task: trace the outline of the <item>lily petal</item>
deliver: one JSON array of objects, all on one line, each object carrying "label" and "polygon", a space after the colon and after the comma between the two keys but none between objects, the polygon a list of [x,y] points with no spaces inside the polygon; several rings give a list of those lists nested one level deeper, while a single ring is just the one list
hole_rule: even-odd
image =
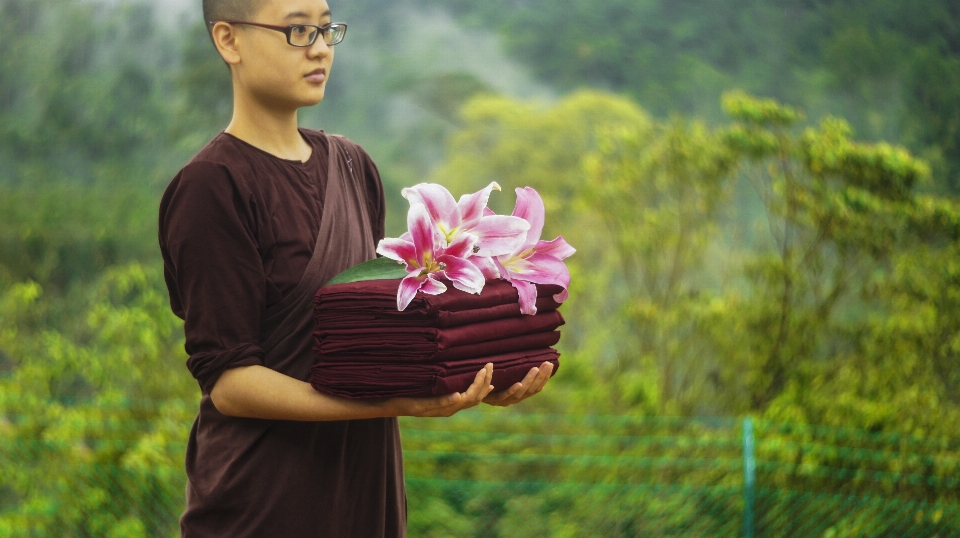
[{"label": "lily petal", "polygon": [[401,263],[405,263],[409,267],[417,264],[417,254],[415,245],[411,242],[400,239],[390,238],[384,238],[378,245],[376,252],[383,256]]},{"label": "lily petal", "polygon": [[443,250],[442,254],[467,259],[475,254],[474,250],[478,242],[478,238],[471,233],[460,233],[448,247]]},{"label": "lily petal", "polygon": [[416,260],[420,267],[424,267],[427,265],[426,261],[433,258],[435,253],[436,237],[436,230],[433,225],[427,209],[423,204],[417,203],[410,205],[407,221],[409,230],[415,250]]},{"label": "lily petal", "polygon": [[446,265],[443,271],[444,276],[452,282],[455,288],[469,293],[478,294],[482,291],[485,283],[484,275],[481,272],[471,261],[451,256],[445,255],[439,257],[437,261]]},{"label": "lily petal", "polygon": [[421,292],[428,295],[438,295],[444,293],[448,288],[441,282],[434,279],[432,275],[428,275],[420,289]]},{"label": "lily petal", "polygon": [[519,296],[519,302],[522,314],[529,315],[533,315],[537,313],[536,302],[538,293],[535,284],[520,280],[513,280],[511,283],[517,291]]},{"label": "lily petal", "polygon": [[510,261],[504,266],[509,274],[511,281],[518,279],[539,284],[556,284],[565,288],[569,286],[570,278],[569,270],[564,262],[550,256],[536,254],[526,259],[515,259]]},{"label": "lily petal", "polygon": [[511,216],[494,215],[482,218],[477,225],[469,232],[478,237],[477,246],[481,248],[476,254],[480,256],[500,256],[516,252],[524,245],[530,224],[523,219]]},{"label": "lily petal", "polygon": [[[510,272],[503,266],[500,259],[496,257],[490,257],[494,264],[499,274],[499,278],[508,281],[512,281],[512,276]],[[503,257],[506,258],[506,256]]]},{"label": "lily petal", "polygon": [[474,256],[469,259],[481,272],[486,279],[489,280],[497,279],[501,277],[499,270],[493,258],[480,256]]},{"label": "lily petal", "polygon": [[397,301],[398,311],[404,311],[412,301],[423,284],[427,280],[427,276],[422,276],[418,273],[412,273],[401,280],[400,286],[398,292]]},{"label": "lily petal", "polygon": [[432,220],[442,232],[447,234],[461,225],[460,211],[452,194],[446,188],[438,184],[422,183],[413,187],[402,189],[402,196],[412,204],[423,204],[427,209]]},{"label": "lily petal", "polygon": [[551,256],[560,260],[566,259],[574,254],[577,251],[571,246],[560,236],[552,241],[539,241],[534,247],[536,252],[540,254]]},{"label": "lily petal", "polygon": [[559,293],[554,295],[553,298],[557,303],[563,303],[568,299],[569,295],[569,291],[565,288],[563,291]]},{"label": "lily petal", "polygon": [[535,189],[530,187],[516,188],[517,200],[513,216],[521,218],[527,221],[530,225],[530,229],[528,233],[524,244],[522,250],[526,250],[537,244],[541,237],[545,218],[545,207],[542,199]]},{"label": "lily petal", "polygon": [[475,193],[461,196],[458,205],[462,222],[462,226],[466,229],[471,228],[477,224],[484,215],[484,211],[487,207],[490,196],[493,190],[501,191],[500,185],[496,182],[492,182],[487,187]]}]

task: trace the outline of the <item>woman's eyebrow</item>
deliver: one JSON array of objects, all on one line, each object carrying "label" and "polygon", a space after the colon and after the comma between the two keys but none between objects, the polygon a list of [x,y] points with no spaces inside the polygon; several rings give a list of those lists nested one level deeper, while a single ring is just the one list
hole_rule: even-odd
[{"label": "woman's eyebrow", "polygon": [[[284,19],[310,18],[310,15],[304,12],[297,11],[299,12],[293,12],[288,14]],[[329,17],[333,14],[328,10],[322,14],[319,18]]]}]

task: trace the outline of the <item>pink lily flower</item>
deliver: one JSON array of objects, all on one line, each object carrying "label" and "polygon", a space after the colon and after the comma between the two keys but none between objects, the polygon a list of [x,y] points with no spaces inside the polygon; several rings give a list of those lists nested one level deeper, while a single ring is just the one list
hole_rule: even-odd
[{"label": "pink lily flower", "polygon": [[397,302],[398,310],[403,312],[419,291],[431,295],[439,295],[448,289],[438,278],[449,279],[457,289],[476,294],[480,293],[485,283],[485,278],[479,269],[465,258],[473,251],[478,239],[474,236],[465,234],[449,246],[444,245],[444,238],[434,226],[426,206],[419,203],[413,203],[408,212],[408,233],[405,237],[382,239],[377,248],[377,253],[406,265],[407,276],[402,279],[398,292]]},{"label": "pink lily flower", "polygon": [[402,194],[411,204],[422,204],[426,207],[435,226],[441,234],[447,248],[451,248],[467,234],[474,236],[478,239],[467,256],[487,257],[504,255],[516,251],[524,242],[531,225],[519,217],[494,215],[486,208],[492,191],[502,189],[495,181],[485,188],[475,193],[462,196],[458,203],[446,188],[438,184],[422,183],[410,188],[403,189]]},{"label": "pink lily flower", "polygon": [[570,280],[570,273],[563,260],[577,252],[561,236],[549,242],[541,239],[545,216],[545,207],[541,197],[532,187],[517,188],[517,202],[513,213],[514,217],[521,218],[531,224],[525,242],[513,252],[495,257],[487,261],[476,260],[483,274],[488,278],[499,277],[510,282],[518,290],[521,312],[532,315],[537,312],[536,306],[537,292],[535,284],[557,284],[565,289],[553,298],[559,302],[563,302],[567,299]]}]

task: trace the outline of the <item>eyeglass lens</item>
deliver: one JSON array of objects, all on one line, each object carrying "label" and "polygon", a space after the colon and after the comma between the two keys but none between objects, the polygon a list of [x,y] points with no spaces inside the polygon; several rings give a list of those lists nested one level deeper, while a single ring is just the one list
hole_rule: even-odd
[{"label": "eyeglass lens", "polygon": [[317,34],[322,32],[322,37],[325,43],[329,45],[334,45],[342,41],[345,31],[345,25],[336,24],[319,28],[314,26],[294,26],[290,27],[289,40],[291,45],[298,46],[309,46],[313,44],[317,38]]}]

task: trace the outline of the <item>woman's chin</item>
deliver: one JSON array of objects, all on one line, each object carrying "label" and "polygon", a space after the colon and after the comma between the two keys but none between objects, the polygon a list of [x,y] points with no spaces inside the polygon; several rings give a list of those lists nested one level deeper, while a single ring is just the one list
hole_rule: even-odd
[{"label": "woman's chin", "polygon": [[320,88],[319,91],[313,91],[308,94],[303,96],[300,100],[300,108],[314,106],[322,102],[325,96],[325,88]]}]

